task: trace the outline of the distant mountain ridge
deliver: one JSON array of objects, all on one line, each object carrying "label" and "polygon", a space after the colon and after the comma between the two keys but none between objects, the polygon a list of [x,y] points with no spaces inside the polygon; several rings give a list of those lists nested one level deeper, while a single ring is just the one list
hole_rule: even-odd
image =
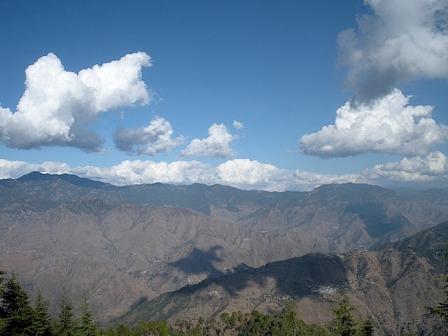
[{"label": "distant mountain ridge", "polygon": [[33,171],[18,178],[17,180],[22,182],[39,181],[48,181],[58,179],[60,179],[73,185],[81,187],[102,188],[107,187],[112,185],[107,183],[106,183],[86,178],[82,178],[76,175],[64,173],[65,174],[47,174],[36,171]]},{"label": "distant mountain ridge", "polygon": [[[218,185],[208,185],[196,183],[189,185],[175,185],[158,183],[117,186],[68,174],[46,174],[38,172],[32,172],[17,179],[0,180],[0,186],[7,186],[11,188],[29,187],[46,185],[49,193],[52,188],[60,189],[58,182],[66,183],[69,190],[65,190],[72,199],[88,196],[118,202],[127,202],[137,204],[146,204],[169,205],[180,207],[190,208],[206,214],[210,214],[209,202],[215,202],[230,201],[230,203],[245,202],[254,202],[264,206],[301,195],[301,192],[285,192],[247,191],[228,186]],[[51,198],[51,195],[44,194],[42,198]],[[56,202],[54,206],[58,205],[62,202]]]}]

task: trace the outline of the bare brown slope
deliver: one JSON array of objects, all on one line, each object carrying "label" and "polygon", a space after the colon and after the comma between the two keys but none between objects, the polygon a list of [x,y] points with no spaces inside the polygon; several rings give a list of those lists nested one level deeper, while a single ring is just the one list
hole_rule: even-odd
[{"label": "bare brown slope", "polygon": [[361,317],[373,316],[377,326],[384,334],[398,334],[403,325],[418,320],[423,326],[427,323],[425,315],[427,306],[432,305],[439,299],[441,292],[441,284],[438,276],[443,269],[442,259],[444,244],[448,239],[448,222],[429,230],[418,234],[399,243],[389,245],[374,251],[355,251],[340,256],[317,254],[313,254],[268,264],[260,268],[246,270],[217,279],[207,280],[197,285],[186,287],[178,291],[165,294],[149,302],[142,302],[117,321],[130,323],[146,319],[170,319],[185,318],[189,319],[215,317],[222,313],[240,310],[247,312],[256,309],[269,312],[280,310],[288,300],[294,299],[300,315],[308,322],[319,323],[327,322],[330,318],[334,300],[338,291],[342,290],[347,293]]},{"label": "bare brown slope", "polygon": [[323,186],[310,193],[291,192],[277,193],[239,190],[231,187],[202,185],[178,186],[160,184],[118,187],[72,176],[45,175],[37,173],[18,180],[0,180],[0,269],[16,272],[34,295],[39,289],[52,298],[52,307],[56,306],[63,293],[71,297],[76,305],[85,297],[89,299],[98,319],[105,320],[126,311],[141,296],[150,299],[161,293],[178,289],[188,284],[194,284],[208,277],[219,277],[235,268],[258,267],[269,262],[300,256],[312,252],[344,252],[348,250],[365,248],[377,243],[405,236],[433,224],[440,219],[448,219],[448,193],[443,191],[428,191],[406,195],[375,186],[350,184]]},{"label": "bare brown slope", "polygon": [[125,205],[111,207],[99,201],[80,201],[44,211],[0,211],[0,269],[17,273],[33,294],[41,291],[52,300],[52,308],[56,309],[58,301],[64,295],[72,299],[76,305],[83,298],[87,298],[98,318],[104,320],[121,313],[141,297],[152,298],[161,293],[177,289],[187,284],[195,284],[208,277],[217,277],[246,264],[254,268],[270,261],[283,259],[296,255],[302,255],[315,248],[315,243],[294,232],[280,231],[259,232],[248,231],[233,223],[217,220],[212,217],[187,209],[164,207]]}]

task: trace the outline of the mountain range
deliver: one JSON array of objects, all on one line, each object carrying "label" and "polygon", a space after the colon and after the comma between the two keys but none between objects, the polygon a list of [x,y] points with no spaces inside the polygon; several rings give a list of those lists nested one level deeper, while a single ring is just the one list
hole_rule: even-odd
[{"label": "mountain range", "polygon": [[[99,321],[106,322],[121,316],[145,316],[142,311],[155,311],[153,307],[161,307],[159,315],[164,317],[189,316],[195,311],[211,316],[231,307],[242,309],[265,306],[266,310],[279,308],[278,298],[304,298],[326,320],[325,304],[309,294],[321,291],[330,295],[336,288],[347,288],[364,313],[384,314],[377,321],[391,330],[404,321],[421,315],[405,313],[394,304],[426,303],[434,300],[440,287],[433,278],[435,265],[429,259],[432,253],[421,257],[405,246],[419,237],[417,233],[448,221],[448,191],[440,189],[417,191],[396,191],[372,185],[352,184],[324,185],[310,192],[281,192],[247,191],[220,185],[168,185],[159,183],[144,185],[116,186],[68,174],[54,175],[34,172],[17,179],[0,180],[0,268],[17,274],[31,293],[41,292],[52,299],[51,310],[55,310],[61,297],[68,297],[76,303],[86,298]],[[229,300],[219,289],[215,295],[226,297],[226,303],[197,293],[214,292],[215,281],[222,282],[238,297],[242,296],[267,298],[275,288],[275,299],[255,303],[248,299]],[[423,285],[430,284],[428,291],[416,291],[408,303],[403,301],[407,278],[416,276]],[[182,295],[189,310],[176,306],[168,309],[165,304],[170,296]],[[377,289],[382,295],[378,308],[373,308],[368,296],[374,296]],[[250,284],[258,282],[255,293],[246,291],[253,285],[233,288],[232,283]],[[302,280],[295,269],[307,269],[308,275]],[[289,288],[277,289],[277,282],[265,279],[277,279]],[[304,317],[317,315],[310,310],[303,310]],[[399,288],[391,294],[391,283],[396,283]],[[410,240],[392,243],[415,234]],[[197,295],[205,302],[198,305]]]}]

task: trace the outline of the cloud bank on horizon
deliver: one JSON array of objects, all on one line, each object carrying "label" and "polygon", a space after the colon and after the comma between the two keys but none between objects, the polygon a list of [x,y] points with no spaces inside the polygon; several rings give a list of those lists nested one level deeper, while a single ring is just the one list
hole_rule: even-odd
[{"label": "cloud bank on horizon", "polygon": [[298,190],[311,190],[323,184],[344,183],[378,183],[385,179],[394,181],[411,182],[425,182],[436,181],[441,177],[446,178],[448,171],[448,159],[442,152],[432,152],[427,155],[408,158],[404,158],[400,161],[377,165],[360,173],[354,174],[323,174],[307,171],[282,169],[272,164],[259,162],[255,160],[243,159],[228,160],[216,166],[212,166],[195,160],[190,161],[157,162],[146,160],[126,160],[116,165],[109,167],[87,166],[72,167],[62,162],[49,161],[38,164],[0,159],[0,178],[17,178],[31,171],[37,171],[56,174],[69,173],[117,185],[142,184],[160,182],[165,183],[184,184],[201,183],[210,185],[215,184],[227,185],[248,190],[255,189],[273,191]]}]

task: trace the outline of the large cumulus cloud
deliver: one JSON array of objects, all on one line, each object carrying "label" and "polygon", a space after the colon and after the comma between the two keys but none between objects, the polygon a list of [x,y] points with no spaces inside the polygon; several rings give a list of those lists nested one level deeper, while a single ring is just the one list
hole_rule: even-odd
[{"label": "large cumulus cloud", "polygon": [[377,164],[372,168],[366,170],[364,174],[371,180],[387,179],[396,181],[415,182],[425,182],[439,180],[445,180],[448,172],[448,158],[442,153],[437,151],[429,153],[426,155],[411,157],[406,157],[396,162],[391,162],[383,164]]},{"label": "large cumulus cloud", "polygon": [[348,75],[347,82],[355,91],[357,100],[366,101],[384,95],[399,84],[405,81],[421,78],[448,78],[448,2],[444,0],[365,0],[364,2],[371,8],[372,14],[357,17],[358,27],[354,29],[349,29],[341,33],[338,38],[340,62],[348,67]]},{"label": "large cumulus cloud", "polygon": [[151,65],[149,54],[138,52],[124,56],[118,60],[84,69],[77,73],[71,72],[66,70],[57,56],[51,53],[40,58],[26,69],[25,90],[14,112],[8,108],[0,107],[0,141],[10,147],[17,148],[35,148],[51,145],[72,146],[91,151],[99,150],[102,142],[98,135],[88,129],[86,125],[97,118],[100,113],[116,108],[137,104],[148,104],[151,95],[142,79],[142,68]]},{"label": "large cumulus cloud", "polygon": [[409,102],[410,97],[404,95],[398,90],[394,90],[387,95],[376,99],[372,102],[357,104],[352,104],[348,102],[337,110],[335,123],[324,127],[318,132],[304,135],[300,141],[301,150],[305,153],[322,157],[342,157],[369,152],[378,152],[395,153],[409,155],[419,155],[427,153],[432,147],[445,141],[448,137],[448,127],[435,121],[432,117],[433,106],[423,105],[411,106]]}]

